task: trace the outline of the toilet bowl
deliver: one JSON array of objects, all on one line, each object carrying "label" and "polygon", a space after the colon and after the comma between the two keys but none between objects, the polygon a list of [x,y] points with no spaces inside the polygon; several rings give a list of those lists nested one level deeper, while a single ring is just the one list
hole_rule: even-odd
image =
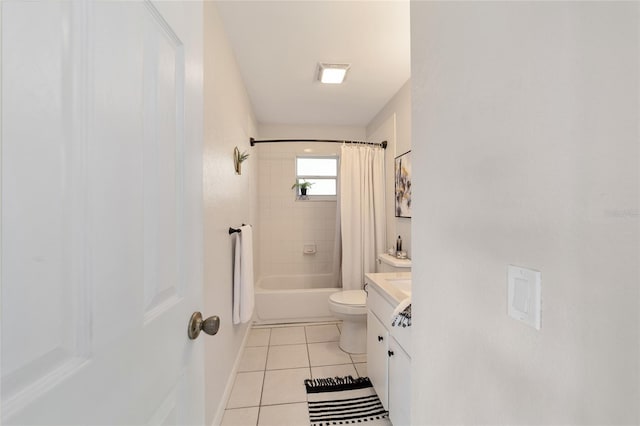
[{"label": "toilet bowl", "polygon": [[349,353],[366,353],[366,323],[367,319],[366,292],[363,290],[348,290],[331,294],[329,298],[329,308],[333,315],[342,321],[342,327],[339,345],[342,350]]}]

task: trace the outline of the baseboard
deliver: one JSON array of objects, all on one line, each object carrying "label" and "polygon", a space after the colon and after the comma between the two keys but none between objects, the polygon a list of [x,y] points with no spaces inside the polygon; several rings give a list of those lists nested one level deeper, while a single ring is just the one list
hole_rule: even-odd
[{"label": "baseboard", "polygon": [[340,321],[339,319],[333,316],[325,316],[323,317],[304,317],[292,319],[293,318],[279,318],[267,320],[260,320],[259,318],[254,321],[254,326],[268,326],[288,324],[295,324],[299,325],[325,323],[334,323]]},{"label": "baseboard", "polygon": [[217,426],[221,424],[225,409],[232,390],[241,359],[244,352],[249,335],[252,328],[251,323],[246,329],[241,346],[227,381],[224,392],[221,399],[212,423],[212,426]]}]

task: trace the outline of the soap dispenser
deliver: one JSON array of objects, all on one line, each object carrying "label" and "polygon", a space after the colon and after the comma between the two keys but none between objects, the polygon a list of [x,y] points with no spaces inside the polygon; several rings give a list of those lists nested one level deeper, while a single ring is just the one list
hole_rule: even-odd
[{"label": "soap dispenser", "polygon": [[396,242],[396,254],[397,254],[402,251],[402,240],[400,235],[399,235]]}]

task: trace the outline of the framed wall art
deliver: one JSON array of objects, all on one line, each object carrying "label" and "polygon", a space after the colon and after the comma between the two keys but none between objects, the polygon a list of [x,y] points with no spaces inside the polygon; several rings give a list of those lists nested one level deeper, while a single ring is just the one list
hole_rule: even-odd
[{"label": "framed wall art", "polygon": [[411,169],[411,150],[399,156],[395,157],[394,173],[395,189],[395,217],[404,217],[411,218],[412,192]]}]

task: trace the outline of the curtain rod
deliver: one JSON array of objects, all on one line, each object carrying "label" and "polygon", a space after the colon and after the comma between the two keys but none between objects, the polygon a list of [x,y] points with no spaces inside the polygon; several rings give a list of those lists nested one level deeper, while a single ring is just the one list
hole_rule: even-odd
[{"label": "curtain rod", "polygon": [[259,140],[255,140],[254,138],[250,138],[250,145],[253,146],[258,143],[268,143],[291,142],[312,142],[341,143],[354,144],[373,145],[380,146],[385,150],[387,146],[387,141],[383,141],[380,143],[376,143],[360,141],[342,140],[315,139],[281,139]]}]

